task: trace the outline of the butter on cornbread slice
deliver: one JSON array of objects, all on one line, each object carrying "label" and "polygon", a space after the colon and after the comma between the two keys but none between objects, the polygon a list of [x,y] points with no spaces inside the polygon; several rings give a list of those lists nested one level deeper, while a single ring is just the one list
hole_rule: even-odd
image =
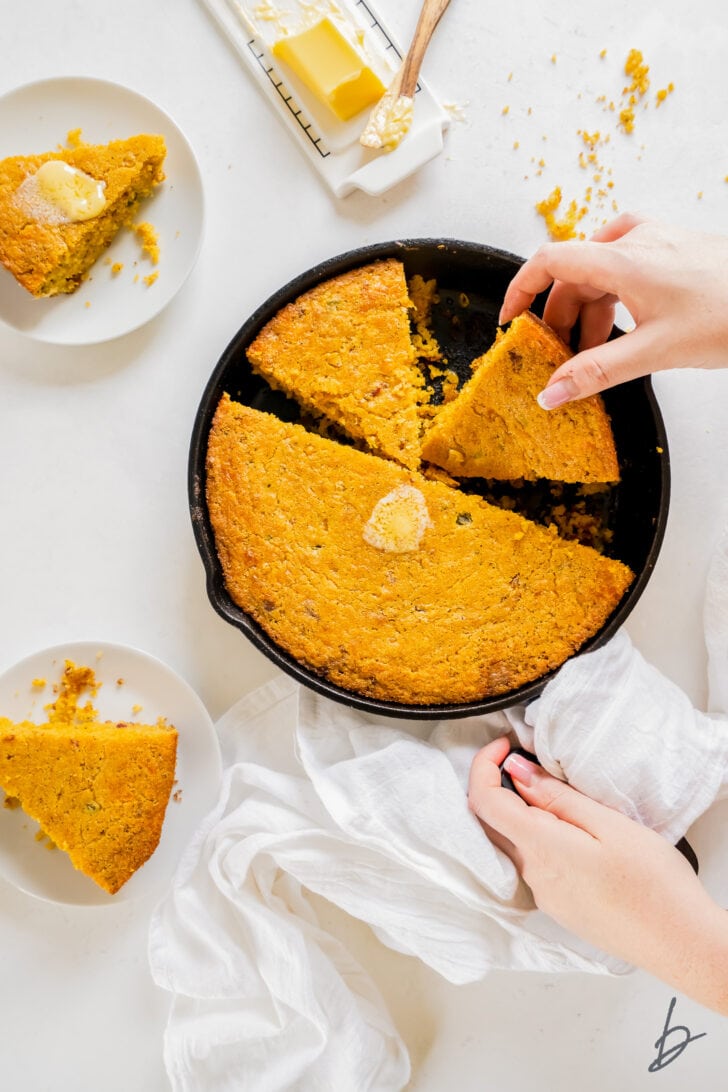
[{"label": "butter on cornbread slice", "polygon": [[371,450],[414,469],[419,466],[420,422],[418,407],[425,381],[416,364],[409,323],[410,302],[402,262],[385,258],[324,281],[281,309],[263,328],[246,352],[252,367],[274,387],[282,390],[315,416],[323,416],[341,428],[351,438],[364,441]]},{"label": "butter on cornbread slice", "polygon": [[[159,135],[140,134],[104,145],[81,144],[77,147],[31,156],[13,156],[0,161],[0,260],[26,290],[37,298],[72,293],[77,289],[96,260],[110,244],[120,228],[132,219],[141,203],[164,178],[162,166],[166,153],[165,140]],[[33,178],[42,166],[52,161],[61,162],[101,184],[103,206],[96,216],[79,221],[56,214],[52,204],[34,192]]]},{"label": "butter on cornbread slice", "polygon": [[208,442],[206,478],[207,505],[227,589],[233,601],[250,615],[275,642],[297,660],[335,684],[373,698],[414,705],[469,702],[514,689],[559,666],[605,623],[634,576],[626,565],[559,537],[518,515],[371,454],[355,450],[223,397],[218,405]]},{"label": "butter on cornbread slice", "polygon": [[75,868],[83,872],[109,893],[115,894],[156,849],[174,780],[177,740],[177,731],[163,721],[153,725],[99,721],[91,704],[77,708],[78,687],[88,683],[81,673],[90,671],[67,662],[59,701],[52,707],[47,723],[18,722],[0,717],[0,786],[10,798],[17,799],[27,815],[36,820],[53,843],[68,854]]},{"label": "butter on cornbread slice", "polygon": [[574,483],[605,483],[619,481],[619,468],[610,420],[600,397],[586,398],[547,412],[536,403],[536,395],[545,387],[553,371],[573,355],[557,335],[529,311],[515,318],[505,332],[500,332],[493,346],[474,364],[475,372],[455,398],[438,413],[422,444],[422,458],[443,468],[456,477],[536,480],[541,478]]}]

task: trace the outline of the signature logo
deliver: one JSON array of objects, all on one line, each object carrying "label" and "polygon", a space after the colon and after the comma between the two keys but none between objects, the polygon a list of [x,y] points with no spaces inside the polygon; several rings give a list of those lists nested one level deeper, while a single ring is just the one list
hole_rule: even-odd
[{"label": "signature logo", "polygon": [[[686,1026],[677,1024],[671,1027],[670,1023],[677,998],[673,997],[670,1003],[662,1035],[656,1041],[654,1045],[658,1052],[654,1061],[648,1067],[648,1072],[657,1072],[677,1059],[688,1045],[707,1034],[703,1032],[693,1036]],[[675,1035],[679,1035],[680,1039],[674,1040],[668,1048],[668,1040]]]}]

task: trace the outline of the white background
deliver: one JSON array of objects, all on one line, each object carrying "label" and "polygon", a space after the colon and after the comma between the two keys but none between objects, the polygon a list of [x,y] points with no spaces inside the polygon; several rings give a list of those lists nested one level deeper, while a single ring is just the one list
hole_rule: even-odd
[{"label": "white background", "polygon": [[[41,345],[0,327],[0,460],[2,487],[0,670],[40,647],[68,640],[107,640],[135,645],[170,663],[196,689],[214,717],[274,672],[209,606],[187,511],[186,460],[192,422],[205,382],[227,342],[251,311],[281,284],[323,258],[374,241],[411,236],[444,236],[480,241],[526,256],[547,237],[533,204],[560,183],[567,199],[582,197],[591,178],[578,164],[579,128],[612,133],[600,150],[619,210],[637,209],[704,230],[728,229],[727,36],[722,4],[677,2],[547,5],[531,0],[496,5],[477,0],[453,0],[428,54],[424,75],[441,99],[463,107],[440,157],[379,199],[356,193],[339,202],[328,194],[201,5],[193,0],[71,0],[2,1],[0,92],[49,75],[90,75],[115,80],[149,96],[176,119],[199,156],[207,200],[206,233],[198,265],[177,299],[150,325],[113,343],[77,349]],[[672,1021],[706,1034],[663,1072],[648,1074],[673,991],[640,973],[619,980],[498,974],[471,988],[453,988],[411,959],[383,950],[360,925],[322,908],[376,978],[412,1055],[412,1090],[511,1090],[725,1089],[728,1058],[724,1021],[680,997]],[[160,1054],[168,998],[151,983],[145,954],[150,902],[83,911],[39,903],[0,881],[0,1068],[3,1086],[26,1092],[157,1092],[168,1087]],[[728,373],[661,375],[655,384],[668,428],[673,470],[673,498],[665,543],[653,579],[627,626],[641,650],[701,704],[706,698],[701,612],[706,565],[726,516]],[[617,99],[625,83],[623,62],[632,46],[642,49],[656,90],[674,81],[675,91],[660,108],[638,112],[635,133],[626,138],[597,98]],[[728,899],[728,882],[721,879],[728,808],[716,808],[691,832],[706,882],[718,897]],[[401,42],[415,27],[417,0],[378,0],[379,12]],[[589,231],[610,208],[583,221]]]}]

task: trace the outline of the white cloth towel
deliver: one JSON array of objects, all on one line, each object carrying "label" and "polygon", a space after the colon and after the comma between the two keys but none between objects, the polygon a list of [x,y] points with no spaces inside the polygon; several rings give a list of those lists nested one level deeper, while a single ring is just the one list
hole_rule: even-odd
[{"label": "white cloth towel", "polygon": [[323,929],[308,893],[315,892],[370,925],[384,945],[419,958],[452,983],[473,982],[495,968],[617,973],[628,969],[570,936],[539,913],[509,860],[491,845],[467,807],[465,791],[472,757],[485,742],[512,730],[552,773],[676,841],[722,792],[728,766],[728,723],[717,713],[725,709],[728,672],[728,540],[724,540],[711,570],[705,616],[711,678],[711,716],[696,711],[682,692],[642,659],[624,632],[599,651],[570,660],[534,704],[485,717],[432,723],[385,721],[328,701],[281,676],[235,705],[218,725],[225,770],[220,800],[187,849],[170,890],[154,914],[150,931],[150,964],[155,981],[174,996],[165,1039],[165,1061],[174,1092],[260,1092],[329,1090],[339,1092],[386,1092],[403,1088],[409,1078],[408,1054],[371,979],[342,943]]}]

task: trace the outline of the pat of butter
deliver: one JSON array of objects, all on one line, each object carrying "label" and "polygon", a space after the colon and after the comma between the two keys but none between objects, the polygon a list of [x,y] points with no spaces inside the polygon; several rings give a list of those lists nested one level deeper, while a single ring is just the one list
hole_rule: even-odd
[{"label": "pat of butter", "polygon": [[54,223],[83,222],[97,216],[105,207],[105,182],[99,181],[80,170],[60,160],[49,160],[42,164],[35,174],[26,178],[16,192],[15,199],[33,219],[41,222]]},{"label": "pat of butter", "polygon": [[424,495],[415,487],[407,485],[400,485],[378,501],[363,529],[363,539],[370,545],[382,551],[394,553],[404,553],[417,551],[427,528],[432,526]]},{"label": "pat of butter", "polygon": [[279,39],[272,47],[273,54],[287,65],[314,95],[342,121],[348,120],[376,102],[386,92],[383,83],[329,18],[325,17],[305,31]]}]

